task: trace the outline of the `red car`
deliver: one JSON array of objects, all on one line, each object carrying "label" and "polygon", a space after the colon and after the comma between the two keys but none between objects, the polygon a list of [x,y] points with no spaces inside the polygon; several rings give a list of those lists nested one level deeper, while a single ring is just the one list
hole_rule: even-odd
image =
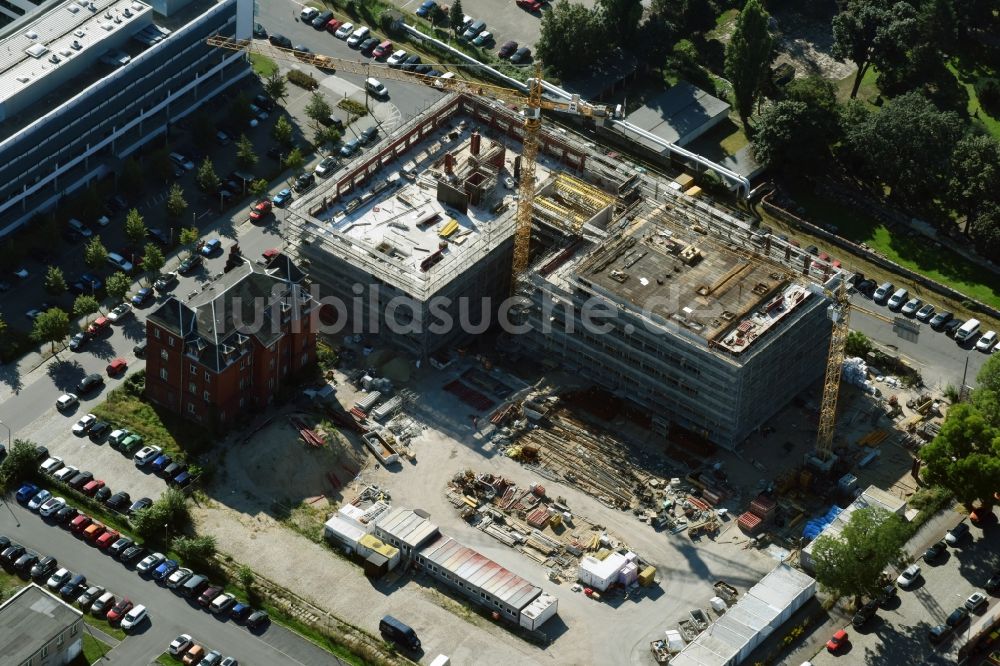
[{"label": "red car", "polygon": [[106,316],[99,316],[87,329],[87,334],[92,337],[95,337],[104,331],[109,329],[111,326],[111,322]]},{"label": "red car", "polygon": [[541,7],[541,3],[536,0],[516,0],[516,5],[521,8],[533,12],[540,11]]},{"label": "red car", "polygon": [[97,491],[104,487],[106,485],[104,481],[95,479],[85,484],[82,490],[86,495],[91,496],[97,493]]},{"label": "red car", "polygon": [[71,531],[75,534],[81,534],[93,521],[90,517],[84,514],[80,514],[71,521],[70,526]]},{"label": "red car", "polygon": [[848,643],[848,633],[844,630],[838,630],[831,638],[826,645],[828,652],[835,653],[842,649]]},{"label": "red car", "polygon": [[107,615],[107,621],[110,623],[115,623],[120,622],[123,617],[132,609],[134,604],[129,599],[124,598],[109,611]]},{"label": "red car", "polygon": [[97,538],[95,544],[99,549],[103,550],[107,549],[111,545],[120,538],[120,532],[113,530],[107,530]]},{"label": "red car", "polygon": [[255,204],[251,210],[250,215],[250,219],[254,221],[260,220],[272,212],[272,203],[269,199],[264,199]]},{"label": "red car", "polygon": [[108,376],[116,376],[124,373],[127,369],[127,362],[122,358],[115,358],[107,367],[106,369]]},{"label": "red car", "polygon": [[372,53],[372,57],[376,59],[387,57],[392,53],[393,48],[393,44],[390,40],[385,40],[375,47]]},{"label": "red car", "polygon": [[339,20],[335,19],[331,19],[326,25],[326,29],[329,33],[334,34],[339,28],[343,22]]}]

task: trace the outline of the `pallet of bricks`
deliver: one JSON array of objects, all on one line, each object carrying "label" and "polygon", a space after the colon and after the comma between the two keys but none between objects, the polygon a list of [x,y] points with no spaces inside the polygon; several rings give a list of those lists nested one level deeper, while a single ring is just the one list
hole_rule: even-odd
[{"label": "pallet of bricks", "polygon": [[752,536],[758,534],[772,519],[778,505],[770,498],[764,495],[760,495],[751,502],[749,510],[745,512],[739,517],[738,522],[741,529],[747,534]]}]

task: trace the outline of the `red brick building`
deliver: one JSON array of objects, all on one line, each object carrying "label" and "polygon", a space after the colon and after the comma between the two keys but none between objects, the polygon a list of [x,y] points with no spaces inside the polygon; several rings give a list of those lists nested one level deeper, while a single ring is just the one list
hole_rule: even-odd
[{"label": "red brick building", "polygon": [[190,420],[215,428],[225,429],[239,422],[248,414],[258,413],[272,402],[278,390],[301,370],[316,361],[316,336],[311,327],[313,301],[303,285],[303,275],[284,255],[277,255],[265,269],[248,262],[213,281],[185,303],[172,296],[147,318],[146,395],[150,400]]}]

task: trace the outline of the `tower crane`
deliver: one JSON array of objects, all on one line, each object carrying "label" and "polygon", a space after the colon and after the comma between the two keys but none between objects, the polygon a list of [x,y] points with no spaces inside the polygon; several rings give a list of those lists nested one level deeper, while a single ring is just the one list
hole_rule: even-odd
[{"label": "tower crane", "polygon": [[441,90],[494,99],[522,107],[524,119],[518,205],[516,213],[512,273],[512,286],[527,269],[530,253],[530,241],[535,189],[535,165],[538,148],[538,134],[541,127],[541,113],[542,109],[574,114],[587,118],[609,118],[611,113],[606,106],[590,104],[574,96],[569,100],[555,101],[544,97],[540,69],[536,67],[536,76],[528,81],[528,93],[501,86],[457,79],[443,79],[402,69],[391,68],[384,64],[358,61],[269,45],[265,47],[250,40],[243,40],[215,35],[206,39],[207,44],[224,49],[254,53],[312,64],[322,71],[339,71],[369,77],[375,71],[380,78],[421,84]]}]

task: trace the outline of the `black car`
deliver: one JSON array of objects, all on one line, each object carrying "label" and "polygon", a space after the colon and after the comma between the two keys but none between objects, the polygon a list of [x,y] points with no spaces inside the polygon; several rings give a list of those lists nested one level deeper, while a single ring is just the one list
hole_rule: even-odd
[{"label": "black car", "polygon": [[998,570],[987,580],[983,587],[988,593],[994,594],[1000,591],[1000,570]]},{"label": "black car", "polygon": [[95,442],[99,442],[103,440],[111,430],[111,425],[104,421],[99,420],[94,423],[88,432],[88,437]]},{"label": "black car", "polygon": [[0,535],[0,553],[11,545],[10,539],[4,535]]},{"label": "black car", "polygon": [[120,561],[125,564],[131,564],[144,557],[148,553],[144,547],[138,545],[134,545],[121,552]]},{"label": "black car", "polygon": [[405,71],[409,71],[414,70],[416,66],[422,62],[422,60],[419,55],[411,54],[404,59],[400,64],[400,68]]},{"label": "black car", "polygon": [[297,178],[293,187],[295,192],[303,192],[314,186],[316,181],[314,173],[303,173]]},{"label": "black car", "polygon": [[892,599],[898,596],[898,588],[894,581],[882,587],[879,598],[879,603],[883,606]]},{"label": "black car", "polygon": [[103,503],[111,496],[112,492],[110,488],[105,486],[96,491],[93,496],[93,499],[98,502]]},{"label": "black car", "polygon": [[255,23],[253,30],[253,37],[257,39],[266,39],[268,36],[267,32],[263,25],[259,23]]},{"label": "black car", "polygon": [[121,537],[113,543],[109,548],[109,553],[112,557],[117,559],[119,557],[128,549],[135,545],[134,541],[127,537]]},{"label": "black car", "polygon": [[40,461],[46,459],[50,457],[48,449],[43,446],[39,445],[35,447],[36,456],[36,460]]},{"label": "black car", "polygon": [[0,558],[5,566],[12,567],[14,564],[26,551],[25,547],[16,543],[12,543],[0,553]]},{"label": "black car", "polygon": [[375,139],[378,134],[378,130],[377,126],[371,126],[360,133],[358,138],[362,145],[366,145]]},{"label": "black car", "polygon": [[93,373],[84,377],[78,384],[75,391],[79,394],[86,394],[98,389],[104,385],[104,381],[103,376],[97,373]]},{"label": "black car", "polygon": [[945,624],[951,628],[956,628],[969,619],[969,610],[963,606],[955,609],[947,618]]},{"label": "black car", "polygon": [[23,576],[27,577],[29,575],[32,568],[39,560],[39,555],[30,551],[26,551],[22,556],[15,561],[14,566],[14,570],[18,572]]},{"label": "black car", "polygon": [[169,247],[171,239],[171,235],[159,228],[151,228],[146,231],[148,236],[153,242],[162,247]]},{"label": "black car", "polygon": [[139,358],[144,358],[147,346],[147,340],[143,339],[133,347],[133,353]]},{"label": "black car", "polygon": [[421,63],[416,65],[413,70],[416,73],[425,75],[429,75],[432,70],[431,66],[425,63]]},{"label": "black car", "polygon": [[873,600],[868,602],[858,610],[852,619],[852,624],[854,627],[859,629],[865,625],[876,613],[880,603],[876,600]]},{"label": "black car", "polygon": [[960,319],[950,319],[941,329],[946,335],[950,337],[954,337],[956,331],[964,325],[965,321]]},{"label": "black car", "polygon": [[82,471],[73,476],[68,483],[69,486],[74,489],[79,490],[94,478],[93,474],[88,471]]},{"label": "black car", "polygon": [[269,622],[269,617],[265,611],[258,610],[253,613],[247,618],[246,623],[247,628],[254,630],[262,628]]},{"label": "black car", "polygon": [[292,49],[292,44],[291,40],[284,36],[279,34],[271,34],[268,38],[269,42],[273,45],[280,48],[288,49]]},{"label": "black car", "polygon": [[55,523],[66,527],[80,512],[75,508],[70,506],[66,506],[58,511],[54,516],[53,519]]},{"label": "black car", "polygon": [[514,64],[520,64],[529,60],[531,56],[531,50],[527,47],[519,47],[510,57],[510,62]]},{"label": "black car", "polygon": [[923,560],[928,563],[935,561],[943,555],[947,550],[947,544],[943,541],[939,541],[926,550],[923,556]]},{"label": "black car", "polygon": [[182,261],[178,268],[178,272],[183,275],[186,275],[192,272],[202,265],[203,261],[201,255],[193,253]]},{"label": "black car", "polygon": [[185,469],[185,464],[175,461],[174,461],[162,469],[158,474],[161,477],[170,479],[176,476]]},{"label": "black car", "polygon": [[131,515],[138,511],[142,509],[147,508],[152,505],[152,499],[143,497],[133,503],[128,509],[128,514]]},{"label": "black car", "polygon": [[947,311],[943,311],[935,314],[932,318],[929,323],[932,329],[937,330],[942,330],[948,323],[954,319],[954,314]]},{"label": "black car", "polygon": [[873,298],[874,292],[877,288],[877,284],[874,280],[866,279],[855,284],[855,289],[860,293],[869,298]]},{"label": "black car", "polygon": [[38,561],[31,569],[30,575],[32,579],[39,580],[46,579],[54,573],[58,567],[58,562],[56,558],[49,556],[47,556]]},{"label": "black car", "polygon": [[368,38],[361,42],[359,46],[359,51],[364,55],[370,55],[373,50],[380,42],[380,40],[376,38]]},{"label": "black car", "polygon": [[106,502],[106,506],[111,509],[119,512],[127,509],[131,503],[131,501],[129,493],[123,491],[113,494]]}]

